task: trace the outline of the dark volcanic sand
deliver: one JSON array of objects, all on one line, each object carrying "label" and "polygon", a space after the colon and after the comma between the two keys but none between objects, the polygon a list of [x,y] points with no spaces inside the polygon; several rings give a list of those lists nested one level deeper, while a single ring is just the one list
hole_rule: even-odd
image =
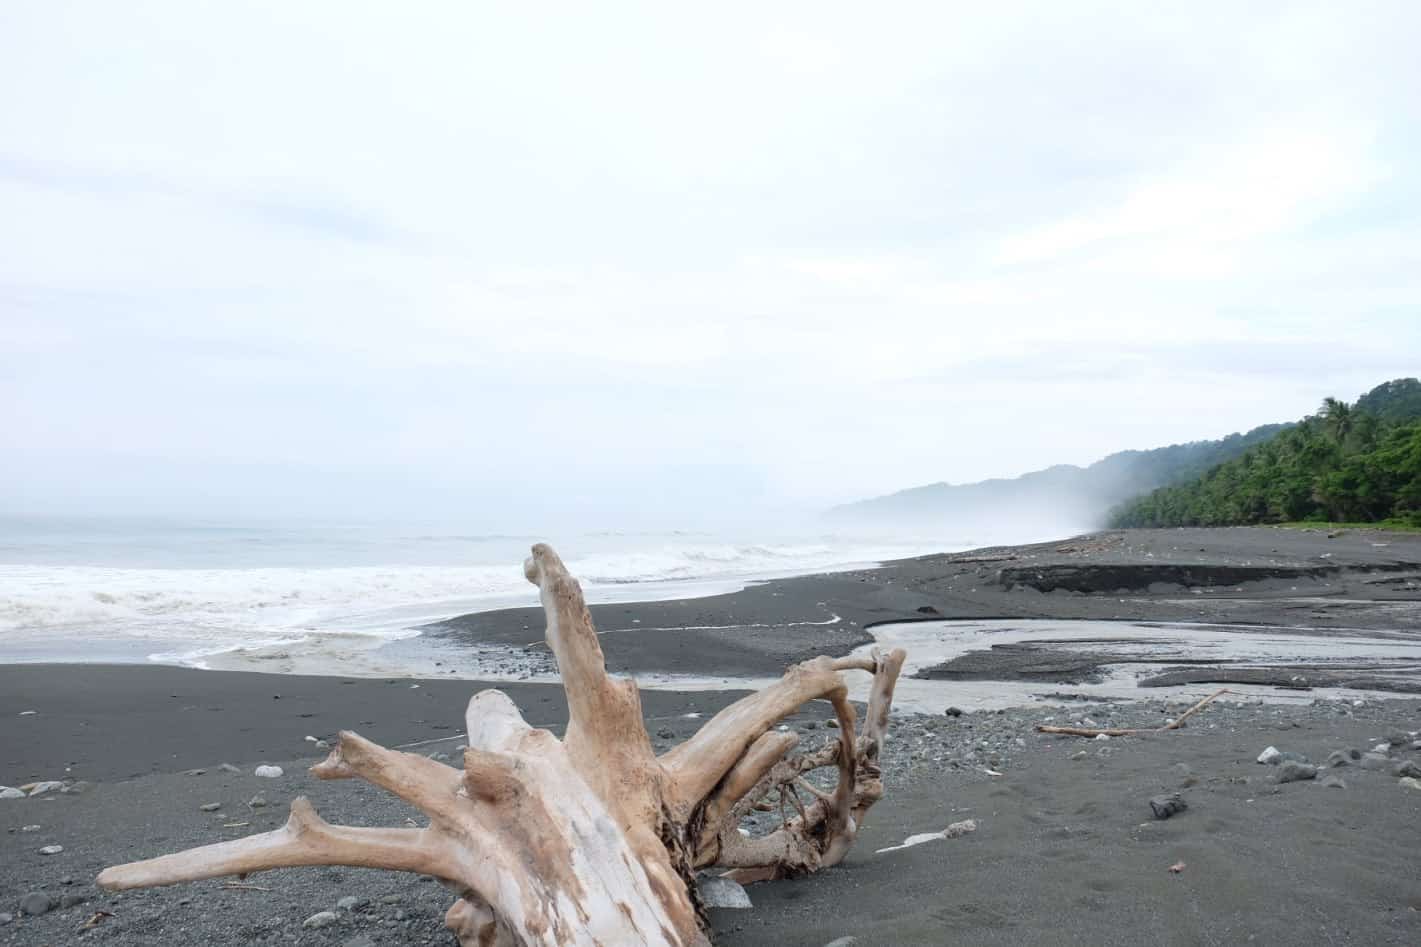
[{"label": "dark volcanic sand", "polygon": [[[753,911],[713,911],[717,943],[815,945],[852,934],[863,944],[1421,943],[1421,882],[1417,867],[1421,794],[1382,769],[1343,768],[1346,789],[1314,781],[1273,785],[1274,770],[1253,760],[1270,743],[1321,762],[1334,748],[1366,748],[1391,732],[1421,730],[1417,699],[1285,706],[1215,704],[1179,732],[1098,742],[1037,734],[1037,722],[1157,725],[1181,710],[1144,690],[1139,704],[1089,704],[895,720],[885,764],[888,787],[845,864],[812,878],[752,887]],[[277,827],[292,796],[306,793],[333,822],[398,825],[411,813],[384,793],[354,781],[321,783],[304,772],[321,754],[303,739],[348,726],[389,745],[437,739],[458,729],[473,682],[313,678],[130,667],[25,666],[0,668],[0,785],[45,778],[89,781],[84,791],[0,802],[0,913],[12,913],[31,891],[86,899],[71,907],[0,923],[0,944],[342,944],[361,933],[377,944],[451,944],[441,918],[452,896],[424,879],[349,869],[291,869],[248,879],[270,891],[225,890],[215,881],[115,896],[96,891],[91,880],[102,866]],[[768,583],[731,597],[593,609],[602,630],[641,626],[603,639],[612,666],[729,674],[770,674],[803,654],[846,650],[872,622],[913,617],[1050,617],[1183,619],[1414,630],[1421,537],[1350,533],[1340,537],[1280,530],[1143,531],[899,563],[877,570]],[[1142,567],[1134,577],[1159,582],[1160,564],[1302,570],[1322,564],[1322,576],[1290,573],[1199,592],[1165,587],[1080,594],[1000,584],[997,570],[1041,565]],[[646,692],[642,699],[660,748],[682,740],[701,722],[679,714],[713,710],[735,695]],[[541,634],[541,619],[523,610],[461,619],[444,627],[449,643],[474,634],[522,644]],[[556,687],[506,685],[532,722],[559,729],[566,710]],[[877,855],[875,850],[965,818],[978,820],[974,835]],[[328,929],[304,931],[300,921],[350,894],[370,902]],[[1164,823],[1151,819],[1148,797],[1177,788],[1191,808]],[[811,741],[825,738],[826,709],[812,705],[790,722]],[[278,780],[256,779],[251,767],[265,760],[287,769]],[[740,630],[654,632],[653,627],[736,624]],[[81,935],[78,927],[97,908],[116,915]],[[1421,759],[1407,742],[1391,752],[1395,760]],[[260,790],[271,805],[254,810],[244,804]],[[417,748],[432,753],[458,745],[451,740]],[[65,846],[62,855],[37,854],[49,843]],[[1173,578],[1208,582],[1207,570]]]}]

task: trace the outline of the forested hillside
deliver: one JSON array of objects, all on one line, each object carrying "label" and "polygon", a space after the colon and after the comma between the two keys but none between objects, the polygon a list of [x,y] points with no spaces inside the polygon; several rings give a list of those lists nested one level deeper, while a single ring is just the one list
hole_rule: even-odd
[{"label": "forested hillside", "polygon": [[1308,520],[1359,522],[1391,521],[1421,526],[1421,382],[1411,377],[1382,384],[1351,405],[1329,397],[1319,412],[1190,481],[1163,487],[1119,507],[1111,517],[1111,526],[1130,527],[1242,525]]}]

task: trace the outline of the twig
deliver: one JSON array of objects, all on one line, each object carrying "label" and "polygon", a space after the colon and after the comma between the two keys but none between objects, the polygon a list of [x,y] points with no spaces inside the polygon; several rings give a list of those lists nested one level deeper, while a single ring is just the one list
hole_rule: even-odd
[{"label": "twig", "polygon": [[1067,727],[1041,724],[1037,725],[1036,731],[1044,733],[1093,737],[1104,735],[1112,737],[1165,732],[1178,729],[1184,724],[1185,720],[1219,697],[1233,692],[1227,689],[1220,689],[1197,703],[1174,721],[1159,728],[1097,728]]},{"label": "twig", "polygon": [[231,882],[221,885],[222,889],[255,891],[264,892],[271,892],[272,888],[251,884],[246,884]]}]

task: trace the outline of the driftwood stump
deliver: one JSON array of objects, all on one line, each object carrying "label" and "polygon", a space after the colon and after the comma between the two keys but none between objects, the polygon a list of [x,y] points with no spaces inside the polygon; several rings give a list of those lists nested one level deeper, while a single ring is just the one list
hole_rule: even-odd
[{"label": "driftwood stump", "polygon": [[[495,689],[475,694],[467,710],[468,745],[461,770],[416,754],[388,750],[346,730],[328,758],[311,769],[321,779],[363,778],[416,806],[431,819],[426,828],[353,828],[326,824],[303,797],[293,800],[289,822],[278,830],[103,870],[96,883],[109,890],[137,888],[300,865],[342,865],[408,871],[434,876],[459,893],[445,920],[464,947],[499,945],[708,944],[693,878],[699,869],[720,869],[740,882],[797,876],[834,865],[845,856],[869,807],[883,795],[878,758],[904,653],[900,650],[864,657],[816,658],[790,668],[780,681],[723,709],[686,742],[657,758],[646,732],[635,682],[610,677],[580,588],[551,547],[538,544],[525,564],[525,575],[539,587],[548,622],[546,637],[561,671],[570,717],[564,740],[526,723],[510,698]],[[840,728],[824,747],[796,754],[798,735],[770,729],[806,701],[830,700]],[[854,669],[874,674],[867,716],[860,733],[840,671]],[[752,810],[777,807],[787,816],[774,832],[754,839],[740,832],[740,820]],[[833,788],[816,786],[804,776],[821,766],[838,769]]]}]

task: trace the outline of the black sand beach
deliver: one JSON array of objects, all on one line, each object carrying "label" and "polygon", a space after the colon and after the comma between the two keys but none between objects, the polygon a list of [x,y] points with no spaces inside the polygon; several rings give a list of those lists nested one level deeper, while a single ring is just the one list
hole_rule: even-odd
[{"label": "black sand beach", "polygon": [[[1218,701],[1177,732],[1099,741],[1039,734],[1037,722],[1157,726],[1182,711],[1177,701],[1142,687],[1138,702],[1076,702],[956,716],[900,715],[884,763],[888,787],[845,864],[811,878],[750,887],[753,911],[713,910],[716,943],[814,945],[853,936],[859,944],[1292,944],[1409,944],[1421,942],[1421,879],[1416,866],[1421,794],[1395,773],[1408,760],[1420,764],[1421,699],[1337,700],[1320,688],[1283,705]],[[251,877],[248,888],[224,888],[221,880],[113,896],[95,889],[92,878],[104,866],[277,827],[294,795],[306,794],[332,822],[397,825],[415,814],[385,794],[357,782],[322,783],[304,771],[324,754],[310,742],[349,727],[381,742],[431,753],[454,749],[466,699],[482,685],[466,680],[317,678],[159,668],[46,665],[0,667],[0,785],[62,779],[69,789],[0,804],[0,944],[449,944],[441,921],[451,895],[425,879],[349,869],[286,870]],[[611,667],[638,671],[767,676],[805,655],[847,651],[878,622],[963,617],[1136,619],[1371,629],[1421,637],[1421,535],[1232,529],[1107,533],[1061,542],[917,559],[857,572],[777,581],[707,600],[593,607]],[[643,691],[650,731],[661,748],[681,741],[734,693]],[[526,609],[467,616],[430,629],[446,646],[495,641],[523,648],[542,637],[542,615]],[[1324,764],[1331,752],[1382,744],[1388,751],[1297,782],[1277,783],[1278,768],[1254,762],[1269,744]],[[531,721],[559,731],[566,712],[558,687],[504,684]],[[877,850],[969,817],[979,826],[972,835],[879,854]],[[1166,821],[1152,819],[1148,799],[1164,791],[1181,791],[1190,808]],[[826,709],[811,705],[790,721],[810,742],[823,738]],[[348,897],[357,899],[330,928],[305,929],[302,921]],[[274,781],[252,775],[263,761],[285,769]],[[98,910],[113,913],[88,930],[80,926]],[[45,913],[21,915],[21,901]]]}]

